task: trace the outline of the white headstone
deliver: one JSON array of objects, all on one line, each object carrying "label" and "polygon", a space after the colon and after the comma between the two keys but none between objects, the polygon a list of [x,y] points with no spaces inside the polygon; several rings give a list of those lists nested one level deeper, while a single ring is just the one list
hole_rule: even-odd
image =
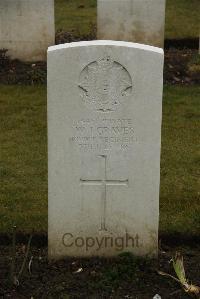
[{"label": "white headstone", "polygon": [[46,59],[47,46],[54,45],[55,41],[54,14],[54,0],[0,0],[0,48],[8,49],[8,54],[10,57],[26,61],[34,61]]},{"label": "white headstone", "polygon": [[80,42],[55,46],[48,49],[48,160],[49,172],[48,176],[49,188],[49,256],[53,258],[60,258],[66,256],[112,256],[124,251],[130,251],[137,255],[148,255],[153,256],[157,254],[159,205],[160,151],[161,137],[163,50],[158,48],[126,42],[106,41],[94,41],[90,42]]},{"label": "white headstone", "polygon": [[119,40],[128,41],[146,44],[159,47],[163,47],[164,41],[165,8],[165,0],[98,0],[98,4],[97,15],[98,15],[97,22],[98,23],[97,28],[98,39]]}]

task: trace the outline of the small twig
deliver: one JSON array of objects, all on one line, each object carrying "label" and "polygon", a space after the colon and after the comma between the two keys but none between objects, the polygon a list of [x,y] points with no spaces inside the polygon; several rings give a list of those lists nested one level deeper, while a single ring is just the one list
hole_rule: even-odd
[{"label": "small twig", "polygon": [[24,258],[22,265],[17,278],[18,280],[18,282],[23,274],[25,267],[28,257],[28,256],[30,249],[31,242],[32,238],[33,235],[31,234],[29,238],[26,252]]},{"label": "small twig", "polygon": [[15,285],[15,272],[16,256],[16,226],[13,226],[12,244],[11,257],[10,275],[10,279],[12,284],[14,283]]},{"label": "small twig", "polygon": [[183,291],[181,290],[183,289],[178,289],[180,290],[173,291],[173,292],[169,294],[169,296],[173,296]]},{"label": "small twig", "polygon": [[31,269],[33,258],[33,256],[31,256],[28,266],[29,272],[31,275]]},{"label": "small twig", "polygon": [[163,276],[166,276],[171,278],[178,282],[180,284],[181,284],[180,280],[169,274],[161,271],[157,271],[157,273]]}]

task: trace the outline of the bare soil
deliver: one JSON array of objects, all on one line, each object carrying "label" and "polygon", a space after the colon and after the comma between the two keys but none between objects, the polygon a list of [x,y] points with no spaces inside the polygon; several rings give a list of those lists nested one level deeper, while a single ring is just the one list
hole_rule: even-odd
[{"label": "bare soil", "polygon": [[[40,248],[36,247],[31,248],[25,269],[17,287],[10,282],[11,248],[7,246],[0,246],[0,298],[17,298],[15,299],[30,298],[38,299],[47,298],[115,298],[113,299],[121,298],[150,299],[157,293],[164,299],[170,298],[177,299],[182,299],[191,298],[181,287],[176,281],[158,274],[157,269],[174,275],[172,264],[168,262],[177,250],[181,251],[184,257],[184,263],[187,277],[193,284],[200,285],[200,245],[190,247],[170,247],[162,244],[158,260],[152,260],[137,258],[129,254],[122,254],[114,259],[102,259],[98,258],[82,259],[72,258],[60,261],[48,261],[47,256],[47,247]],[[16,258],[16,273],[18,272],[22,263],[26,248],[25,244],[17,245]]]},{"label": "bare soil", "polygon": [[185,50],[170,49],[165,51],[165,55],[164,76],[164,83],[168,84],[189,85],[200,84],[200,56],[197,51],[189,49]]},{"label": "bare soil", "polygon": [[[168,41],[168,40],[164,43],[166,44],[165,55],[164,80],[164,84],[191,85],[200,84],[200,55],[198,55],[198,50],[194,48],[196,48],[196,40],[189,40],[183,41],[179,40],[175,41]],[[29,85],[42,84],[46,84],[47,70],[46,62],[42,61],[31,63],[27,62],[27,63],[17,60],[13,60],[9,59],[6,48],[5,49],[0,50],[0,83],[5,84],[24,84]],[[91,40],[96,38],[95,28],[89,35],[81,36],[74,36],[73,33],[69,32],[58,31],[56,35],[56,43],[59,44],[69,42],[85,40]],[[185,44],[191,47],[189,49],[184,47]]]}]

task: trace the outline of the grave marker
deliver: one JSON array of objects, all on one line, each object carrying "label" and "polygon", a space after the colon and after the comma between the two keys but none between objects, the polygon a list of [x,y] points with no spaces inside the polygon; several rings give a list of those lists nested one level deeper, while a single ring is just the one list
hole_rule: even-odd
[{"label": "grave marker", "polygon": [[160,145],[161,139],[163,51],[158,48],[126,42],[104,41],[92,41],[66,44],[50,47],[48,51],[48,115],[49,211],[49,256],[53,258],[59,258],[67,256],[112,256],[124,251],[130,251],[137,255],[148,255],[153,256],[157,254],[159,202]]},{"label": "grave marker", "polygon": [[8,55],[14,59],[19,59],[23,61],[32,61],[45,60],[48,46],[54,45],[55,41],[54,14],[54,0],[0,0],[0,48],[8,49]]},{"label": "grave marker", "polygon": [[98,0],[97,15],[97,31],[98,39],[107,40],[117,40],[128,41],[150,45],[160,47],[164,47],[164,36],[165,14],[165,0]]}]

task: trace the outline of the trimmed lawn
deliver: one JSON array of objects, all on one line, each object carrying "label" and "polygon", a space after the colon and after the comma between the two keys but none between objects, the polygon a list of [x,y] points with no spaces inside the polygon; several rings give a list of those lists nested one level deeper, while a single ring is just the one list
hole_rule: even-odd
[{"label": "trimmed lawn", "polygon": [[[170,39],[193,38],[199,36],[199,30],[200,18],[199,14],[200,8],[200,0],[166,0],[166,16],[165,37]],[[55,0],[55,10],[56,30],[61,29],[68,31],[74,31],[79,34],[83,35],[89,33],[92,29],[92,25],[96,26],[96,22],[97,12],[96,13],[97,0]]]},{"label": "trimmed lawn", "polygon": [[73,31],[78,34],[84,35],[89,33],[92,29],[92,26],[96,25],[96,0],[55,0],[55,14],[56,30],[62,29],[65,31]]},{"label": "trimmed lawn", "polygon": [[160,209],[160,230],[164,232],[182,232],[190,235],[200,233],[200,192],[199,194],[200,183],[199,179],[200,175],[199,137],[200,125],[200,87],[167,87],[164,91],[163,113],[162,136],[161,174]]},{"label": "trimmed lawn", "polygon": [[[0,134],[1,153],[0,160],[0,182],[1,186],[0,205],[0,232],[10,232],[13,224],[17,225],[18,231],[28,232],[33,229],[38,232],[47,231],[47,157],[46,102],[46,86],[8,86],[0,85],[0,125],[1,129]],[[166,233],[179,232],[189,234],[199,234],[200,228],[200,212],[198,179],[200,164],[197,145],[199,136],[200,124],[199,120],[200,114],[199,100],[200,92],[200,87],[171,87],[164,88],[163,115],[162,139],[161,180],[160,205],[160,230]]]},{"label": "trimmed lawn", "polygon": [[166,13],[166,21],[165,34],[165,38],[173,39],[190,38],[198,37],[200,33],[200,1],[198,0],[167,0]]},{"label": "trimmed lawn", "polygon": [[0,163],[0,187],[1,191],[0,200],[0,231],[4,232],[9,230],[13,224],[17,224],[18,230],[29,231],[33,228],[37,231],[46,230],[47,226],[47,148],[46,125],[46,91],[44,86],[40,87],[22,86],[12,85],[14,86],[4,86],[0,85],[0,112],[1,116],[0,123],[1,130],[0,137],[1,150]]}]

